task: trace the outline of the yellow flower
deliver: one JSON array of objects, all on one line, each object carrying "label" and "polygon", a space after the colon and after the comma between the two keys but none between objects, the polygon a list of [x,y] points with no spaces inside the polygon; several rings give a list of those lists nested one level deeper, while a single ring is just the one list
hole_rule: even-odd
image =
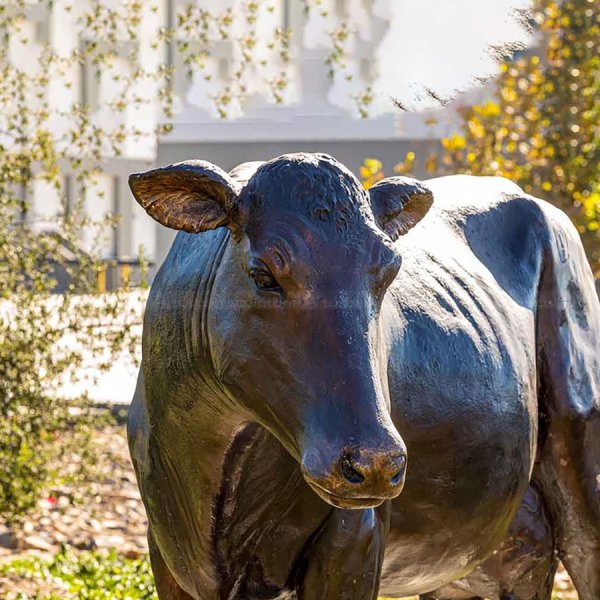
[{"label": "yellow flower", "polygon": [[466,148],[466,138],[458,133],[454,133],[450,138],[443,138],[441,142],[444,147],[445,148],[450,151],[459,150]]},{"label": "yellow flower", "polygon": [[379,160],[371,158],[366,158],[359,170],[363,185],[367,190],[384,177],[383,164]]}]

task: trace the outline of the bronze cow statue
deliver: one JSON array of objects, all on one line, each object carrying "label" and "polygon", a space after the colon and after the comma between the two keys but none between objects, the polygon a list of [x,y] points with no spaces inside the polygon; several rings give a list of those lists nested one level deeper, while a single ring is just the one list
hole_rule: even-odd
[{"label": "bronze cow statue", "polygon": [[145,313],[142,366],[128,424],[130,448],[148,518],[152,566],[160,599],[247,600],[373,600],[379,595],[454,598],[548,599],[557,557],[564,562],[582,600],[600,599],[600,308],[591,273],[577,233],[564,214],[504,179],[452,176],[422,182],[400,177],[385,178],[366,192],[356,178],[336,160],[323,154],[291,154],[260,164],[245,165],[228,174],[208,162],[190,161],[130,176],[134,197],[156,221],[180,231],[152,286]]}]

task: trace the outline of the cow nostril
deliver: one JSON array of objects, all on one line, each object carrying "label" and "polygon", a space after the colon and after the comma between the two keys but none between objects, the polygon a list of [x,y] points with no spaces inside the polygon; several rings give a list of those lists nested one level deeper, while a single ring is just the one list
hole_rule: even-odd
[{"label": "cow nostril", "polygon": [[406,465],[406,455],[402,454],[400,455],[399,455],[396,461],[396,466],[399,472],[400,471],[404,470],[404,469]]},{"label": "cow nostril", "polygon": [[392,476],[390,482],[391,480],[392,485],[396,486],[397,485],[401,482],[403,474],[403,469],[402,469]]},{"label": "cow nostril", "polygon": [[341,462],[341,472],[344,478],[350,483],[355,484],[359,484],[364,482],[365,478],[353,465],[351,460],[349,456],[345,456]]},{"label": "cow nostril", "polygon": [[393,486],[397,485],[401,482],[403,477],[406,464],[406,456],[403,454],[397,457],[394,465],[397,471],[392,475],[390,480]]}]

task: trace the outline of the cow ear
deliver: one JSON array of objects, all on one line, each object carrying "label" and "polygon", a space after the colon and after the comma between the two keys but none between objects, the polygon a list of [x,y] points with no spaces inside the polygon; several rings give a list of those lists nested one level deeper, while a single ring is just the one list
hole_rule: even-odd
[{"label": "cow ear", "polygon": [[401,176],[396,176],[383,179],[369,189],[372,210],[377,223],[386,234],[394,240],[408,232],[413,227],[426,215],[433,202],[433,194],[427,186],[418,180]]},{"label": "cow ear", "polygon": [[191,160],[144,172],[130,175],[129,185],[136,200],[156,221],[167,227],[192,233],[196,233],[217,228],[222,226],[233,227],[232,216],[235,212],[238,196],[238,184],[226,173],[218,167],[206,161]]}]

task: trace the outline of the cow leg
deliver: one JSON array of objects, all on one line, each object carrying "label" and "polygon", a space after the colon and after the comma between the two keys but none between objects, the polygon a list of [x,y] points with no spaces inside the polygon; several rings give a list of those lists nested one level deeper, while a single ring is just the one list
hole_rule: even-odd
[{"label": "cow leg", "polygon": [[556,417],[556,421],[551,420],[548,437],[536,474],[543,487],[544,496],[552,514],[556,530],[558,553],[572,579],[581,600],[597,600],[600,596],[600,419],[583,420],[567,418],[561,419]]},{"label": "cow leg", "polygon": [[540,424],[538,460],[533,476],[541,483],[543,495],[550,510],[559,555],[571,577],[581,600],[598,600],[600,594],[600,306],[594,285],[594,280],[576,231],[565,216],[548,210],[549,230],[539,291],[536,329]]},{"label": "cow leg", "polygon": [[375,509],[355,510],[334,510],[318,536],[308,550],[309,559],[301,581],[297,588],[298,600],[377,600],[386,537],[389,526],[389,501],[382,506]]},{"label": "cow leg", "polygon": [[151,565],[155,581],[156,590],[159,600],[195,600],[181,588],[180,588],[164,561],[157,546],[153,540],[150,531],[148,534],[149,550]]},{"label": "cow leg", "polygon": [[555,576],[558,566],[558,560],[555,560],[552,567],[548,573],[547,577],[542,587],[538,591],[532,600],[552,600],[552,596]]},{"label": "cow leg", "polygon": [[[446,600],[443,598],[438,598],[437,596],[429,594],[422,594],[418,596],[419,600]],[[468,599],[469,600],[485,600],[484,598],[478,597],[473,597]],[[505,597],[509,599],[507,600],[512,600],[512,596],[509,597]],[[504,596],[501,600],[505,600]]]}]

